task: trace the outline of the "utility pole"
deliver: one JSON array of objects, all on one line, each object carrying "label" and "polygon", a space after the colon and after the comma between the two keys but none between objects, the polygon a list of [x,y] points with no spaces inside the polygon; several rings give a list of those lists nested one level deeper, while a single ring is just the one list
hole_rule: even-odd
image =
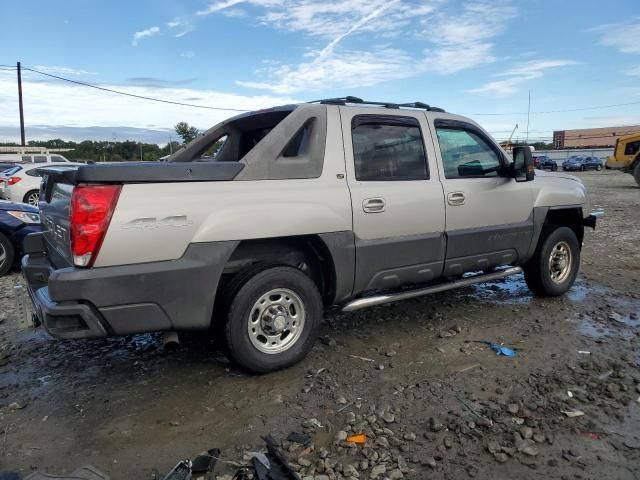
[{"label": "utility pole", "polygon": [[169,146],[170,154],[171,156],[173,152],[172,149],[172,140],[170,136],[169,138]]},{"label": "utility pole", "polygon": [[24,121],[23,106],[22,91],[21,68],[21,62],[17,62],[17,77],[18,85],[19,107],[20,122],[21,140],[21,146],[26,146],[25,131]]},{"label": "utility pole", "polygon": [[528,100],[528,107],[527,118],[526,137],[526,142],[528,145],[529,141],[529,127],[530,117],[531,97],[531,92],[529,89]]},{"label": "utility pole", "polygon": [[143,147],[141,142],[140,145],[140,161],[143,161]]}]

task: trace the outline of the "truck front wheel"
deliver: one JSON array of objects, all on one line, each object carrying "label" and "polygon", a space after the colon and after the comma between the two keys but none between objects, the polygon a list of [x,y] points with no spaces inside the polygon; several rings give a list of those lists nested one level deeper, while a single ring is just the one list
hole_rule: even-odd
[{"label": "truck front wheel", "polygon": [[567,292],[573,284],[578,273],[580,262],[580,248],[578,240],[574,231],[567,227],[559,227],[547,232],[540,240],[534,256],[523,268],[527,285],[536,295],[545,296],[560,296]]},{"label": "truck front wheel", "polygon": [[262,270],[252,276],[237,290],[229,305],[225,327],[225,337],[229,354],[235,362],[245,369],[258,373],[264,373],[281,369],[294,364],[304,358],[313,345],[318,335],[323,311],[321,294],[312,279],[300,270],[286,266],[277,266]]}]

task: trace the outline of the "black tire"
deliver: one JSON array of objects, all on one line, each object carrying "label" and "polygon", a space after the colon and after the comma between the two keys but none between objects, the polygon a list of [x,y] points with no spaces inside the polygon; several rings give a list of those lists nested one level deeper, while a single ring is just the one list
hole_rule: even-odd
[{"label": "black tire", "polygon": [[[563,295],[571,288],[578,274],[580,262],[580,246],[574,231],[567,227],[559,227],[543,231],[534,255],[523,267],[525,280],[531,291],[536,295],[553,297]],[[571,254],[569,265],[569,270],[566,276],[555,281],[552,278],[550,264],[551,251],[562,243],[569,249]]]},{"label": "black tire", "polygon": [[23,198],[23,203],[31,205],[37,207],[39,202],[39,190],[31,190],[26,193]]},{"label": "black tire", "polygon": [[558,167],[557,166],[553,166],[552,169],[553,173],[554,172],[558,170]]},{"label": "black tire", "polygon": [[[298,269],[287,266],[264,267],[265,268],[246,279],[230,300],[224,328],[227,351],[231,358],[244,369],[257,373],[265,373],[288,367],[303,359],[312,347],[319,333],[323,310],[322,298],[316,285],[311,278]],[[294,293],[300,301],[304,316],[304,323],[297,337],[284,351],[269,353],[260,350],[251,340],[249,332],[249,323],[256,312],[253,308],[263,295],[277,289],[284,289]],[[262,316],[255,323],[262,325]],[[265,348],[271,348],[266,341]]]},{"label": "black tire", "polygon": [[636,182],[640,187],[640,161],[637,161],[635,166],[633,170],[633,175]]},{"label": "black tire", "polygon": [[601,171],[602,167],[601,165],[596,165],[596,171]]},{"label": "black tire", "polygon": [[5,275],[12,267],[14,263],[15,255],[15,248],[7,238],[6,236],[0,233],[0,276]]}]

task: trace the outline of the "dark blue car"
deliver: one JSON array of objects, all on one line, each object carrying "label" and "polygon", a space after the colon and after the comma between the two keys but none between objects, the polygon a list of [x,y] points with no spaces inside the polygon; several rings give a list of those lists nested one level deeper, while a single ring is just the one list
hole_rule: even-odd
[{"label": "dark blue car", "polygon": [[25,236],[29,234],[41,231],[40,220],[38,209],[29,205],[4,201],[0,201],[0,276],[6,274],[13,266],[17,264],[22,255],[22,246]]}]

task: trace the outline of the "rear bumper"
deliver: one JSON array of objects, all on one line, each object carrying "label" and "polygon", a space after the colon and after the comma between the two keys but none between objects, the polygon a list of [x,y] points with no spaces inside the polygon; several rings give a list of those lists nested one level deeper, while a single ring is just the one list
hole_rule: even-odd
[{"label": "rear bumper", "polygon": [[43,251],[42,234],[28,236],[24,245],[26,255],[22,261],[22,270],[35,311],[40,321],[51,335],[60,338],[85,338],[169,330],[204,330],[210,327],[216,290],[223,268],[238,242],[216,242],[191,245],[179,260],[113,267],[81,269],[71,267],[56,269]]}]

